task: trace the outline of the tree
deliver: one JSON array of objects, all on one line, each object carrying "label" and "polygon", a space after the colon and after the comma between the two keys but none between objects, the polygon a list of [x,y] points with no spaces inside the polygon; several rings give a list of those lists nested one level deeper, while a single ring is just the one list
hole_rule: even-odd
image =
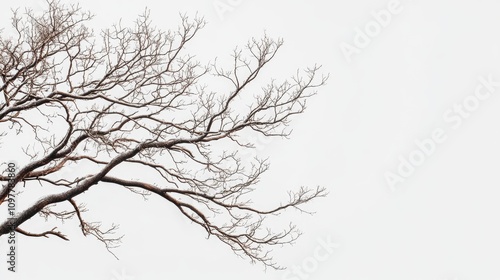
[{"label": "tree", "polygon": [[[186,52],[186,46],[205,24],[205,20],[181,15],[181,23],[177,31],[163,31],[153,27],[147,11],[137,19],[133,27],[123,27],[120,23],[96,35],[87,25],[93,16],[76,5],[66,5],[50,0],[46,11],[38,14],[28,9],[21,14],[14,10],[12,21],[14,36],[1,38],[0,47],[0,67],[2,100],[0,106],[1,141],[7,137],[30,137],[31,147],[20,147],[29,160],[11,175],[1,175],[0,204],[6,205],[22,186],[26,192],[37,185],[53,188],[57,192],[47,194],[0,225],[0,235],[9,234],[11,230],[30,237],[55,236],[68,240],[57,228],[40,233],[33,233],[22,227],[23,223],[37,215],[65,220],[77,218],[83,234],[93,236],[104,243],[108,251],[119,244],[120,238],[112,234],[116,228],[102,229],[98,223],[87,221],[84,216],[85,205],[77,203],[79,195],[97,185],[110,184],[122,187],[143,196],[154,194],[163,198],[188,219],[204,228],[209,236],[215,236],[239,255],[275,268],[280,268],[268,254],[271,246],[292,243],[301,234],[293,224],[283,230],[269,230],[263,220],[268,216],[277,215],[290,208],[301,209],[302,204],[327,194],[324,188],[303,188],[289,194],[289,200],[266,210],[253,205],[251,196],[260,176],[268,169],[269,161],[257,158],[247,159],[241,157],[241,150],[254,148],[253,143],[245,140],[244,133],[259,133],[268,137],[287,137],[290,118],[304,111],[307,99],[327,81],[327,76],[318,77],[319,65],[298,72],[290,79],[281,83],[272,81],[260,90],[251,87],[263,69],[273,58],[284,42],[265,36],[261,39],[251,39],[244,48],[234,50],[229,69],[222,68],[215,62],[203,65]],[[123,165],[154,171],[157,176],[132,179],[116,170]],[[92,171],[80,176],[69,174],[65,169],[81,165],[90,166]],[[209,91],[207,83],[226,81],[224,90]],[[56,123],[65,129],[51,129]]]}]

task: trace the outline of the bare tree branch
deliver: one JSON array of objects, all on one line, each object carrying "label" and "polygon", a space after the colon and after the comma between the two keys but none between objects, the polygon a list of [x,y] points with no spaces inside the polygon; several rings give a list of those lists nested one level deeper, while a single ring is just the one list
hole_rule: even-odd
[{"label": "bare tree branch", "polygon": [[[282,39],[253,38],[242,48],[234,49],[229,67],[222,67],[217,60],[204,66],[186,51],[186,46],[205,25],[205,20],[181,15],[178,30],[164,31],[153,27],[148,11],[139,16],[132,27],[117,24],[96,34],[87,24],[94,16],[75,5],[66,5],[54,0],[49,0],[47,10],[40,14],[27,9],[22,15],[15,10],[12,20],[13,37],[2,36],[0,42],[0,129],[8,132],[0,134],[0,142],[7,137],[21,137],[32,140],[29,146],[14,147],[25,153],[27,160],[13,177],[1,176],[0,204],[4,203],[10,192],[9,179],[17,189],[21,182],[27,192],[38,186],[49,187],[54,191],[46,194],[11,219],[0,224],[0,235],[7,234],[12,227],[26,236],[55,235],[66,240],[65,236],[54,229],[37,235],[18,229],[20,225],[37,215],[62,221],[76,217],[85,236],[91,235],[103,243],[109,251],[120,243],[121,237],[115,236],[116,224],[104,231],[99,222],[88,222],[84,214],[87,210],[83,204],[76,204],[75,198],[96,185],[109,184],[127,189],[146,198],[150,193],[160,196],[188,219],[202,227],[209,236],[215,236],[239,255],[271,267],[280,268],[272,259],[269,252],[272,246],[292,243],[301,233],[293,224],[283,230],[273,230],[266,223],[266,217],[275,216],[291,208],[308,214],[303,205],[328,193],[322,187],[288,192],[289,200],[264,209],[255,206],[253,200],[258,199],[253,192],[259,184],[259,178],[269,167],[267,160],[242,156],[242,150],[254,148],[254,143],[247,140],[247,133],[261,134],[267,137],[289,137],[291,117],[304,112],[307,100],[325,83],[328,77],[319,75],[320,65],[298,71],[289,79],[281,82],[273,80],[260,89],[253,85],[262,81],[264,70],[283,45]],[[118,171],[124,167],[137,169],[139,178]],[[211,91],[208,85],[213,83],[225,85],[224,90]],[[156,176],[140,176],[151,170]]]},{"label": "bare tree branch", "polygon": [[19,228],[16,229],[16,232],[18,232],[26,236],[35,237],[44,237],[48,238],[47,234],[48,235],[54,235],[64,240],[69,241],[69,240],[66,236],[61,233],[57,231],[56,230],[55,232],[56,228],[55,226],[52,230],[37,234],[28,232],[23,230]]}]

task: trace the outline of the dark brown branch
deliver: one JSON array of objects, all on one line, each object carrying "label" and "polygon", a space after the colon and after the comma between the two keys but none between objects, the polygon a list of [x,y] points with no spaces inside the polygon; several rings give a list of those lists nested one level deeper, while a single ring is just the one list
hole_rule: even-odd
[{"label": "dark brown branch", "polygon": [[87,234],[85,230],[85,226],[86,224],[83,220],[82,215],[81,217],[81,212],[78,205],[76,203],[73,199],[70,199],[68,200],[73,207],[75,211],[80,222],[80,224],[81,230],[84,236],[88,235]]},{"label": "dark brown branch", "polygon": [[44,237],[48,238],[48,235],[53,235],[58,237],[64,240],[69,241],[69,239],[64,235],[61,232],[55,231],[56,227],[55,226],[52,230],[43,232],[44,233],[33,233],[25,231],[18,227],[15,231],[20,233],[26,236],[33,237]]}]

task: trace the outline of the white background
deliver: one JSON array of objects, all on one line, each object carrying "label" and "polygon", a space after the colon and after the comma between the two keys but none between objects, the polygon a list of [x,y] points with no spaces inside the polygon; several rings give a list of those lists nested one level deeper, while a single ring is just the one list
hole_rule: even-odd
[{"label": "white background", "polygon": [[[232,49],[253,37],[283,37],[286,43],[267,70],[279,78],[293,75],[296,69],[322,63],[324,73],[330,73],[330,80],[308,104],[308,111],[294,120],[292,139],[286,140],[260,141],[258,154],[270,157],[271,168],[261,180],[261,187],[285,191],[302,186],[325,186],[330,192],[328,197],[314,202],[306,208],[318,212],[313,216],[292,212],[294,220],[304,233],[294,246],[274,249],[275,260],[290,269],[285,271],[266,270],[239,258],[225,245],[211,238],[207,240],[203,229],[187,221],[162,200],[153,198],[148,201],[118,189],[107,188],[88,191],[87,207],[105,224],[118,223],[125,242],[115,252],[121,260],[114,259],[97,240],[80,237],[75,220],[69,243],[56,238],[19,238],[19,266],[16,274],[6,271],[5,256],[0,257],[0,279],[84,279],[121,280],[144,279],[270,279],[409,280],[475,280],[500,279],[499,175],[500,137],[500,88],[479,103],[459,125],[444,119],[442,115],[464,100],[472,100],[481,77],[500,81],[500,22],[498,1],[395,1],[399,12],[392,14],[390,22],[370,37],[368,46],[356,45],[357,28],[364,30],[367,25],[377,24],[372,13],[388,8],[389,0],[324,1],[226,1],[197,0],[179,1],[81,1],[81,6],[96,14],[91,26],[100,30],[121,19],[130,24],[147,6],[158,28],[175,28],[179,22],[178,12],[203,15],[209,23],[197,37],[191,48],[201,61],[229,55]],[[388,172],[396,173],[401,160],[419,149],[414,141],[429,139],[435,129],[443,129],[446,138],[404,181],[391,188],[384,177]],[[329,239],[335,241],[337,247],[320,261],[314,253]],[[43,1],[23,0],[9,6],[41,9],[45,5]],[[341,48],[342,43],[358,48],[355,54],[346,57]],[[0,12],[2,27],[7,25],[10,12],[5,5]],[[213,5],[231,4],[232,10],[220,14]],[[1,252],[5,252],[6,241],[3,237],[0,241]],[[273,200],[264,195],[261,200]]]}]

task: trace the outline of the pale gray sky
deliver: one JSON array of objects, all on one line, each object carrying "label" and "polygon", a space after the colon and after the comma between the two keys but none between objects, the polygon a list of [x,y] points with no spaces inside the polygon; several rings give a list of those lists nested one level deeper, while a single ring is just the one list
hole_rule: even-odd
[{"label": "pale gray sky", "polygon": [[[290,216],[305,233],[293,247],[277,248],[274,252],[276,261],[290,269],[285,271],[263,271],[263,267],[238,258],[228,247],[212,238],[207,240],[203,229],[190,223],[161,200],[152,198],[146,202],[131,194],[111,187],[86,193],[89,210],[106,224],[117,223],[125,237],[121,246],[115,252],[121,260],[115,260],[97,240],[82,237],[74,220],[75,231],[69,233],[70,243],[54,238],[19,238],[19,272],[13,274],[7,271],[5,261],[6,239],[0,238],[1,253],[0,279],[94,279],[99,280],[182,279],[294,279],[385,280],[407,279],[444,280],[500,279],[499,203],[500,111],[500,36],[499,1],[413,1],[409,0],[303,1],[222,0],[156,1],[81,1],[81,7],[94,12],[93,28],[104,28],[120,19],[130,24],[147,6],[158,28],[175,28],[179,22],[178,12],[203,15],[208,23],[190,48],[202,61],[229,55],[235,45],[242,45],[253,36],[282,37],[286,43],[267,69],[278,78],[294,75],[295,69],[320,64],[331,74],[329,81],[309,103],[307,111],[294,120],[291,140],[258,140],[258,154],[270,157],[271,167],[261,180],[262,187],[286,191],[304,185],[313,187],[319,185],[329,189],[330,195],[311,204],[306,208],[318,212],[313,217],[292,211]],[[8,24],[9,8],[29,6],[37,10],[45,5],[42,0],[21,0],[0,10],[1,26]],[[8,153],[2,145],[2,162],[16,156]],[[215,7],[231,7],[226,12]],[[274,197],[262,196],[267,201]]]}]

